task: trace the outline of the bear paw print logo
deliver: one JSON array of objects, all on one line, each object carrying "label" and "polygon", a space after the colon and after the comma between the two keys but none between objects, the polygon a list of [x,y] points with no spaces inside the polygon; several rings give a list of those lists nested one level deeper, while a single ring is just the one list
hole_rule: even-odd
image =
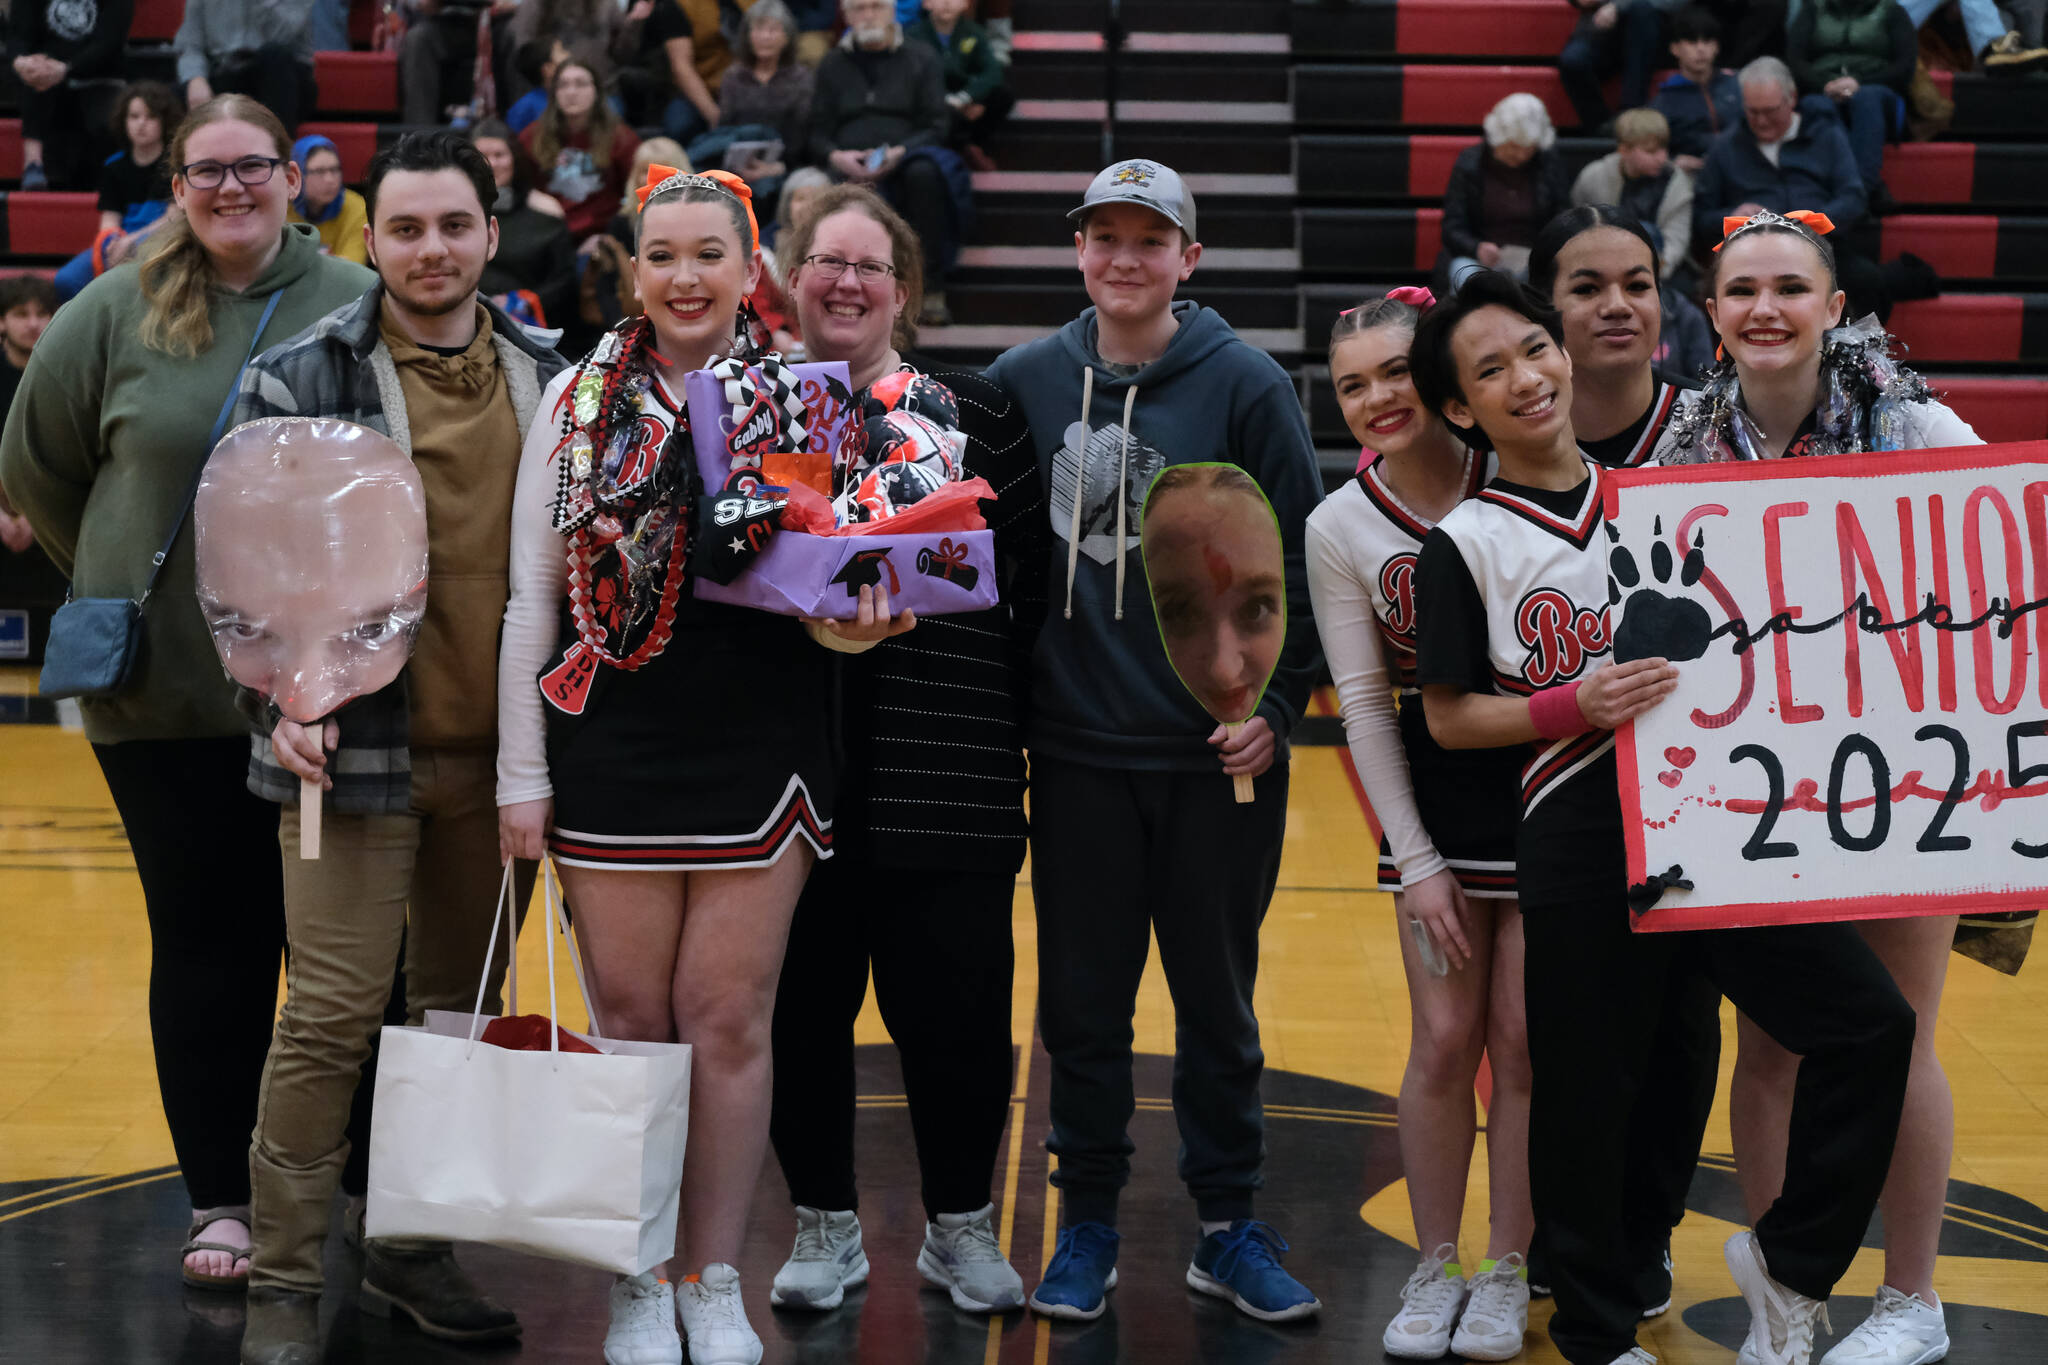
[{"label": "bear paw print logo", "polygon": [[[1657,657],[1675,662],[1696,659],[1704,655],[1713,636],[1712,622],[1704,606],[1689,598],[1665,593],[1645,584],[1636,555],[1621,542],[1621,532],[1610,522],[1604,525],[1611,545],[1608,563],[1608,605],[1622,604],[1622,615],[1614,635],[1613,659],[1618,662]],[[1660,517],[1653,524],[1653,540],[1648,553],[1650,576],[1657,585],[1670,587],[1675,573],[1680,588],[1693,588],[1705,571],[1703,539],[1698,533],[1679,564],[1665,540]]]}]

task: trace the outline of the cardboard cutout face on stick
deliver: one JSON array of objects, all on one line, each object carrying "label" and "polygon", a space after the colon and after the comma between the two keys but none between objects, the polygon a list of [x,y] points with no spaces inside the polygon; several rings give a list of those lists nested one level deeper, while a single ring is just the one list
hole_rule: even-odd
[{"label": "cardboard cutout face on stick", "polygon": [[426,603],[427,537],[423,487],[408,457],[388,438],[360,425],[329,419],[277,418],[243,424],[225,435],[208,460],[195,505],[198,597],[217,651],[229,676],[274,703],[290,721],[314,725],[354,698],[374,692],[394,682],[408,660]]},{"label": "cardboard cutout face on stick", "polygon": [[1205,463],[1168,467],[1151,484],[1141,514],[1141,549],[1164,648],[1180,680],[1215,719],[1230,726],[1251,719],[1276,667],[1286,630],[1284,567],[1277,520],[1261,488],[1235,464]]}]

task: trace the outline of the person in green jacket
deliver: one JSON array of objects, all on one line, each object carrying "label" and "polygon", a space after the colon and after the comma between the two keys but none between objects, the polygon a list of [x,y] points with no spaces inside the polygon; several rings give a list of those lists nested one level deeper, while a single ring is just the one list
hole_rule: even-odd
[{"label": "person in green jacket", "polygon": [[[158,547],[189,510],[188,496],[243,362],[265,340],[282,341],[364,291],[376,278],[363,267],[322,253],[314,229],[285,223],[300,181],[287,134],[271,111],[247,96],[224,95],[193,109],[171,140],[172,193],[183,217],[158,233],[148,259],[110,269],[56,314],[32,356],[0,439],[0,485],[80,597],[141,597]],[[143,888],[151,939],[150,1025],[166,1118],[194,1214],[181,1262],[185,1281],[204,1288],[241,1289],[247,1281],[249,1145],[271,1032],[284,932],[277,807],[248,791],[249,729],[211,643],[196,597],[190,527],[182,530],[142,611],[143,650],[117,693],[81,701],[84,727],[125,828]]]},{"label": "person in green jacket", "polygon": [[969,14],[972,0],[924,0],[924,13],[905,28],[905,39],[935,48],[941,58],[947,102],[954,111],[949,141],[977,171],[996,168],[985,147],[1007,120],[1016,100],[1007,84],[1008,64],[986,28]]}]

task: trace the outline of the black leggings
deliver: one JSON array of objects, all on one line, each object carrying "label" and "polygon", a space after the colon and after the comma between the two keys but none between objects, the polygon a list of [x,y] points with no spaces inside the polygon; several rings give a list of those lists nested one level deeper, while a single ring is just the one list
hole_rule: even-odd
[{"label": "black leggings", "polygon": [[[261,1078],[271,1039],[285,939],[277,807],[247,790],[248,739],[224,738],[94,744],[93,749],[123,823],[142,886],[151,936],[149,1015],[162,1104],[193,1208],[245,1205],[250,1200],[249,1153]],[[374,1052],[357,1096],[348,1133],[355,1149],[342,1188],[352,1195],[365,1190],[371,1096],[374,1084]],[[402,978],[394,987],[395,1021],[404,1022]]]},{"label": "black leggings", "polygon": [[795,1203],[832,1211],[858,1208],[854,1155],[855,1085],[853,1025],[865,997],[870,963],[880,1011],[899,1052],[928,1217],[973,1211],[989,1203],[995,1164],[1008,1115],[1014,1070],[1010,1026],[1013,955],[1011,920],[1014,875],[930,870],[907,872],[858,862],[844,852],[815,866],[795,911],[773,1021],[774,1080],[771,1137]]}]

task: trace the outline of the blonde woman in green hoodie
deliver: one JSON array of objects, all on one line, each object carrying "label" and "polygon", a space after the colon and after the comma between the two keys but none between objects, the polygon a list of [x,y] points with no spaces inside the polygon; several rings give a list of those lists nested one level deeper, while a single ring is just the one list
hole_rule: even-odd
[{"label": "blonde woman in green hoodie", "polygon": [[[241,365],[258,346],[283,341],[362,292],[375,278],[363,267],[322,254],[313,229],[285,224],[300,179],[286,132],[269,110],[247,96],[226,95],[201,104],[174,133],[168,161],[178,219],[159,232],[148,260],[111,269],[58,312],[35,351],[0,439],[0,483],[80,597],[143,597],[155,550],[189,512],[190,491]],[[165,1113],[194,1214],[180,1269],[188,1284],[231,1291],[247,1284],[248,1144],[270,1035],[284,935],[276,807],[248,791],[249,730],[214,652],[196,600],[190,529],[181,531],[142,610],[142,652],[125,682],[112,695],[82,700],[84,726],[127,833],[141,880],[152,942],[150,1023]]]}]

